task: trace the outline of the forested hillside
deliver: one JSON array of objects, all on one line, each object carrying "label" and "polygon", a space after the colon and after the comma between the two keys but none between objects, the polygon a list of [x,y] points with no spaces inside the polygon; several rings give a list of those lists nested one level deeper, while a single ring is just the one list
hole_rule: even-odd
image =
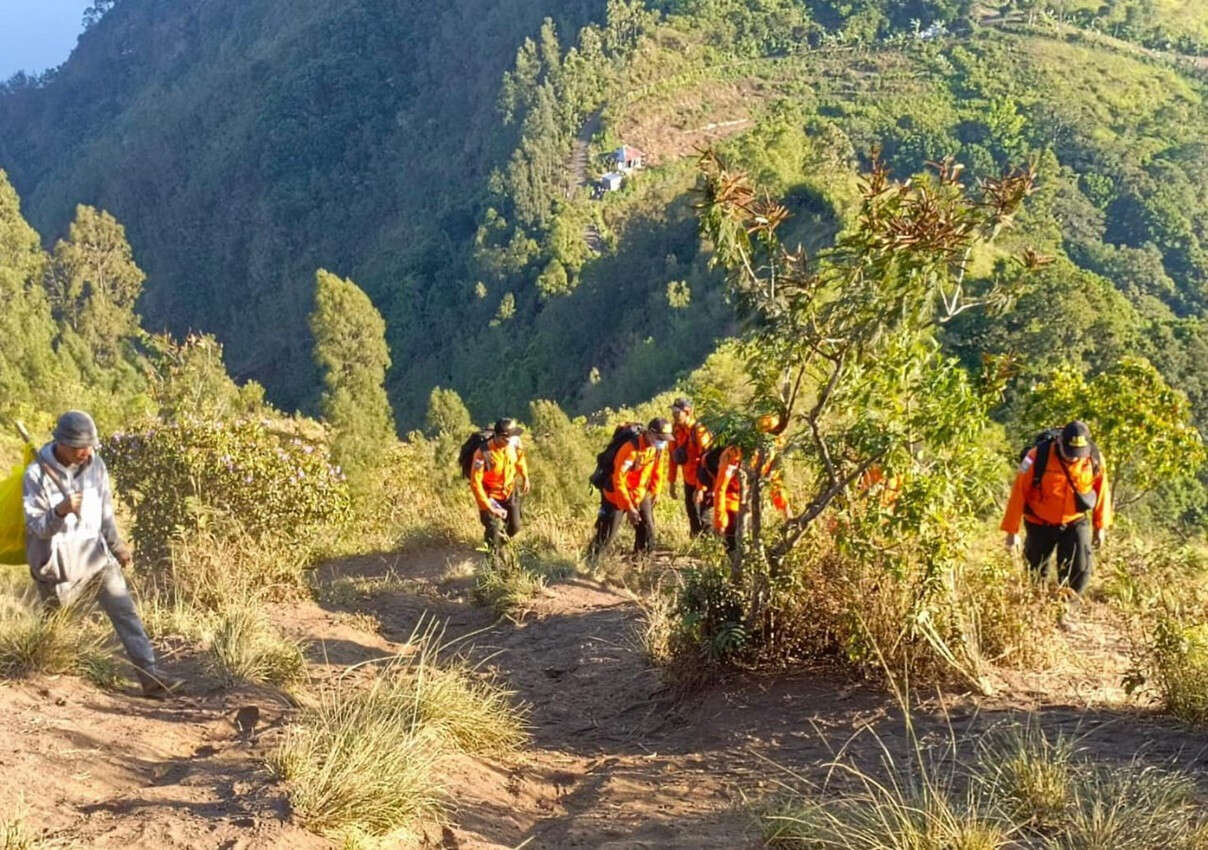
[{"label": "forested hillside", "polygon": [[[386,318],[393,362],[388,385],[400,427],[419,423],[432,385],[452,386],[482,418],[540,396],[582,411],[645,399],[697,364],[739,325],[700,240],[693,211],[696,149],[711,143],[792,209],[791,234],[810,248],[826,244],[853,210],[854,176],[876,147],[901,176],[951,153],[978,179],[1033,161],[1039,170],[1038,196],[1016,238],[1041,245],[1054,262],[1007,321],[956,320],[945,339],[974,366],[987,354],[1007,356],[1019,381],[1069,359],[1096,371],[1126,352],[1143,353],[1190,396],[1203,423],[1208,390],[1197,366],[1206,348],[1201,318],[1208,303],[1208,151],[1197,129],[1208,123],[1202,67],[1208,14],[1189,3],[1127,0],[1105,4],[749,0],[460,3],[432,6],[377,0],[312,3],[121,0],[84,36],[68,64],[41,81],[13,80],[0,100],[0,156],[40,233],[60,234],[79,200],[107,209],[123,222],[149,279],[139,308],[149,326],[213,331],[224,341],[234,374],[260,379],[280,406],[317,409],[318,387],[306,323],[318,266],[356,279]],[[592,200],[589,184],[608,168],[604,154],[623,142],[645,150],[648,164],[620,192]],[[995,275],[998,255],[986,250],[970,269],[979,281]],[[1043,320],[1056,309],[1071,317],[1057,334]]]}]

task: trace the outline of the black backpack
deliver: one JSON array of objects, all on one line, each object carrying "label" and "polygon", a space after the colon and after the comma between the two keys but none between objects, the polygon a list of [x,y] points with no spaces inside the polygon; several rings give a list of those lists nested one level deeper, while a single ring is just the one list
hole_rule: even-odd
[{"label": "black backpack", "polygon": [[[1036,448],[1036,459],[1032,467],[1033,477],[1031,486],[1039,488],[1051,454],[1050,450],[1063,431],[1059,427],[1040,432],[1029,445],[1025,446],[1019,453],[1019,462],[1022,463],[1030,450]],[[1102,465],[1100,451],[1095,443],[1091,440],[1091,451],[1090,455],[1095,475],[1099,474]]]},{"label": "black backpack", "polygon": [[704,488],[711,494],[720,471],[720,458],[725,449],[725,446],[713,446],[701,456],[697,471],[699,486]]},{"label": "black backpack", "polygon": [[597,464],[595,469],[588,478],[591,486],[604,492],[612,491],[612,479],[616,455],[622,445],[628,442],[635,445],[645,428],[639,423],[626,423],[617,426],[606,448],[597,455]]},{"label": "black backpack", "polygon": [[488,430],[474,431],[462,445],[459,452],[458,461],[463,477],[470,479],[474,456],[479,449],[486,446],[494,435],[493,431]]}]

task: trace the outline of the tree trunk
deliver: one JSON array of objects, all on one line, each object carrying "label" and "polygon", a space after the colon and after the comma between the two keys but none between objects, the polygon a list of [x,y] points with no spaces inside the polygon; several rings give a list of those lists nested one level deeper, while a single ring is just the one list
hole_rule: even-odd
[{"label": "tree trunk", "polygon": [[739,488],[739,510],[735,519],[734,534],[735,545],[731,555],[731,578],[737,584],[741,579],[744,550],[745,524],[748,511],[748,499],[749,483],[746,471],[740,463],[737,473]]}]

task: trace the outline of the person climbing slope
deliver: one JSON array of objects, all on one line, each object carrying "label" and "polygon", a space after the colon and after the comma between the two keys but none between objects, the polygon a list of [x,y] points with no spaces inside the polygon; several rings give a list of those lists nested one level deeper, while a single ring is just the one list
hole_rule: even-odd
[{"label": "person climbing slope", "polygon": [[644,428],[618,429],[610,445],[598,460],[605,465],[601,491],[601,505],[597,518],[595,536],[587,549],[589,558],[596,559],[608,545],[622,522],[627,519],[635,530],[634,553],[650,553],[655,545],[654,506],[663,486],[667,461],[666,453],[673,438],[672,424],[664,418],[655,418]]},{"label": "person climbing slope", "polygon": [[1091,439],[1089,427],[1081,421],[1072,421],[1061,429],[1043,433],[1022,457],[1001,526],[1007,550],[1017,550],[1021,521],[1026,529],[1023,551],[1030,568],[1040,574],[1056,551],[1058,581],[1079,594],[1085,590],[1093,569],[1093,546],[1101,545],[1112,522],[1111,492],[1104,460]]},{"label": "person climbing slope", "polygon": [[472,456],[469,473],[470,488],[478,507],[486,544],[493,551],[520,533],[522,520],[519,496],[529,494],[531,487],[527,464],[520,438],[523,432],[514,419],[501,417],[495,424],[492,433],[479,443]]},{"label": "person climbing slope", "polygon": [[690,536],[695,538],[705,530],[705,506],[707,491],[701,484],[698,472],[702,456],[706,453],[712,443],[712,435],[704,424],[696,420],[691,402],[686,398],[676,398],[672,405],[672,415],[674,426],[674,444],[671,450],[670,463],[670,493],[675,498],[678,478],[682,475],[684,486],[684,501],[689,523]]},{"label": "person climbing slope", "polygon": [[786,422],[779,413],[761,415],[755,422],[757,431],[777,438],[771,448],[756,450],[752,458],[746,460],[741,447],[730,445],[722,450],[717,462],[718,471],[713,484],[713,526],[715,531],[724,538],[727,552],[733,553],[737,547],[738,539],[743,532],[741,521],[743,502],[749,499],[750,493],[744,491],[743,480],[756,475],[769,482],[771,503],[787,517],[789,507],[777,461],[777,453]]}]

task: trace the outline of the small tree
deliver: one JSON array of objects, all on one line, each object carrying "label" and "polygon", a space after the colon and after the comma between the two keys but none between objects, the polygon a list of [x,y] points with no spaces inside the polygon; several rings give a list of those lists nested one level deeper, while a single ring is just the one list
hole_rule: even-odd
[{"label": "small tree", "polygon": [[126,239],[124,227],[109,213],[82,205],[77,207],[75,219],[70,226],[67,239],[59,241],[55,246],[47,282],[47,288],[56,319],[67,324],[75,330],[102,364],[113,363],[121,340],[137,333],[139,321],[134,312],[134,306],[146,277],[134,261],[132,249]]},{"label": "small tree", "polygon": [[354,480],[368,472],[383,445],[395,440],[393,417],[384,386],[385,376],[391,362],[385,335],[385,322],[370,300],[355,283],[321,269],[317,272],[315,307],[308,321],[315,341],[314,357],[323,374],[323,389],[320,405],[323,418],[334,429],[333,452],[335,458]]},{"label": "small tree", "polygon": [[[714,245],[713,263],[727,269],[732,293],[752,326],[744,341],[750,377],[763,401],[782,408],[802,432],[793,445],[805,453],[816,473],[801,510],[788,520],[781,538],[768,554],[773,567],[793,549],[828,506],[872,469],[907,472],[921,452],[932,459],[950,457],[948,448],[975,441],[986,421],[984,400],[972,387],[963,370],[940,351],[935,329],[972,307],[1005,308],[1011,299],[1000,279],[974,285],[965,274],[974,248],[1005,230],[1035,181],[1031,169],[982,183],[975,195],[961,182],[961,166],[950,159],[935,165],[934,174],[905,182],[894,181],[878,159],[863,181],[863,202],[855,225],[815,261],[782,246],[776,230],[789,214],[783,205],[758,196],[743,174],[730,171],[714,153],[702,156],[701,228]],[[1045,264],[1046,259],[1027,251],[1019,262],[1029,269]]]},{"label": "small tree", "polygon": [[471,416],[460,396],[455,390],[434,387],[430,394],[425,419],[425,432],[427,436],[435,438],[444,435],[451,435],[462,439],[473,427]]},{"label": "small tree", "polygon": [[1076,419],[1084,420],[1104,454],[1115,507],[1122,508],[1132,505],[1164,483],[1193,479],[1207,458],[1201,435],[1192,423],[1190,407],[1185,394],[1170,387],[1149,361],[1139,356],[1126,357],[1089,379],[1072,366],[1055,369],[1047,381],[1034,387],[1027,400],[1025,417],[1032,433]]},{"label": "small tree", "polygon": [[[687,645],[720,657],[757,652],[763,658],[794,657],[803,652],[841,652],[857,663],[901,665],[925,675],[960,672],[975,682],[976,639],[963,627],[953,577],[963,574],[967,539],[1001,483],[1001,467],[987,447],[988,411],[997,387],[981,388],[938,343],[938,328],[970,308],[1005,309],[1011,302],[1010,284],[1019,274],[972,281],[965,272],[974,249],[1006,228],[1034,183],[1030,168],[969,190],[951,159],[934,165],[934,173],[903,182],[893,181],[878,160],[863,181],[863,202],[849,228],[815,260],[782,245],[776,230],[789,214],[782,205],[758,196],[743,174],[732,172],[712,153],[702,157],[699,211],[703,233],[713,243],[713,261],[728,271],[731,296],[749,324],[741,345],[754,395],[745,411],[778,410],[788,423],[780,451],[804,457],[804,469],[788,499],[795,512],[773,533],[761,527],[761,474],[746,474],[751,537],[727,566],[706,565],[688,577],[678,599],[680,632]],[[725,440],[758,451],[763,438],[739,429]],[[1048,260],[1028,251],[1018,260],[1029,270]]]}]

